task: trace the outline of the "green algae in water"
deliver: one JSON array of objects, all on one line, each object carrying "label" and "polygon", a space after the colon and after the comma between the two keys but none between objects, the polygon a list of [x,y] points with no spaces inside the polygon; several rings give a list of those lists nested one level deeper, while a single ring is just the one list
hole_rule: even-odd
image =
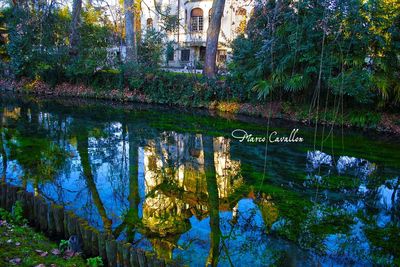
[{"label": "green algae in water", "polygon": [[[4,98],[2,113],[6,121],[3,126],[16,142],[8,148],[11,156],[6,178],[17,184],[21,176],[31,173],[38,178],[28,181],[27,189],[36,188],[37,192],[86,218],[98,229],[130,241],[137,247],[153,252],[169,260],[174,259],[188,265],[204,265],[209,255],[210,235],[215,245],[225,246],[216,259],[221,266],[228,266],[230,260],[246,265],[278,264],[283,257],[301,256],[301,265],[316,262],[327,265],[345,264],[351,262],[361,264],[396,263],[399,258],[398,251],[382,244],[385,238],[396,241],[393,229],[397,229],[398,214],[392,212],[390,204],[397,205],[398,200],[392,203],[393,190],[399,173],[399,143],[396,139],[383,138],[346,129],[343,136],[336,131],[332,142],[329,137],[324,143],[322,150],[332,160],[328,163],[311,162],[306,153],[321,149],[319,131],[314,149],[314,129],[282,121],[271,121],[270,129],[285,134],[298,127],[304,143],[288,144],[268,144],[267,159],[265,152],[266,144],[240,142],[231,138],[232,130],[240,128],[256,136],[266,136],[266,121],[257,120],[253,122],[151,106],[110,107],[106,104],[77,104],[72,101],[25,100]],[[52,168],[35,169],[38,162]],[[341,156],[345,166],[341,170],[337,165]],[[373,253],[367,252],[362,243],[368,244]],[[214,175],[207,172],[211,167],[215,169]],[[358,238],[361,243],[351,243]]]}]

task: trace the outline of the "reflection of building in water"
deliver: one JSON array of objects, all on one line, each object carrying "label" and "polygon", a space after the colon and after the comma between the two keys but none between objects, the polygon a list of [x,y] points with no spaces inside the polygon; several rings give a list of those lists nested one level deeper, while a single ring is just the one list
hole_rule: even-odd
[{"label": "reflection of building in water", "polygon": [[[190,226],[189,218],[194,215],[201,220],[208,212],[208,205],[207,198],[208,194],[206,185],[204,149],[202,135],[179,134],[174,132],[165,132],[159,139],[149,141],[144,149],[144,168],[145,198],[143,204],[143,214],[142,221],[145,228],[154,236],[166,238],[166,242],[161,242],[156,238],[152,240],[153,246],[159,254],[164,254],[163,256],[172,257],[172,247],[168,240],[178,240],[172,236],[178,236],[188,230]],[[240,167],[240,162],[231,159],[229,139],[219,137],[213,139],[213,148],[205,149],[213,149],[214,160],[219,197],[222,199],[221,203],[228,203],[227,199],[242,182],[242,178],[239,173]],[[229,208],[228,204],[219,206],[224,209]]]},{"label": "reflection of building in water", "polygon": [[214,151],[214,161],[217,178],[218,189],[220,198],[226,198],[233,192],[236,187],[240,186],[243,182],[243,180],[239,173],[240,173],[240,162],[238,161],[231,160],[230,155],[230,139],[222,137],[218,137],[213,139]]},{"label": "reflection of building in water", "polygon": [[21,114],[21,108],[17,107],[15,108],[9,108],[11,109],[5,108],[3,110],[2,123],[6,123],[7,119],[18,120],[20,118]]}]

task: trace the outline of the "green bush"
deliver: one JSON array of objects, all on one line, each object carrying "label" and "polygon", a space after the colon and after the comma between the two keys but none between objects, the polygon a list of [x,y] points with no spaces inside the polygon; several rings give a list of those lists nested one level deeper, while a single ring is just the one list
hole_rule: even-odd
[{"label": "green bush", "polygon": [[1,208],[0,209],[0,218],[7,221],[8,222],[18,225],[23,225],[27,224],[27,220],[23,217],[24,213],[23,205],[21,201],[16,201],[12,208],[12,212],[11,213]]},{"label": "green bush", "polygon": [[87,261],[87,265],[90,267],[99,267],[104,266],[103,261],[101,257],[95,257],[93,258],[88,258]]}]

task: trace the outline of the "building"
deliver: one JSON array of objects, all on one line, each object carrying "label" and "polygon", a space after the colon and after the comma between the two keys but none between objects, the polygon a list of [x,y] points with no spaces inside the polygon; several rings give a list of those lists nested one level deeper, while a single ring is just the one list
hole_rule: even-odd
[{"label": "building", "polygon": [[[166,31],[165,43],[170,47],[169,52],[165,56],[165,61],[169,67],[201,66],[205,58],[207,31],[211,17],[212,7],[212,0],[141,0],[141,10],[140,27],[144,31],[151,29],[158,31]],[[229,57],[230,51],[229,44],[236,36],[244,31],[253,9],[255,0],[226,0],[225,7],[221,23],[221,30],[219,38],[219,43],[217,55],[217,62],[219,65],[224,64]],[[165,29],[165,17],[174,17],[178,25],[172,30]]]}]

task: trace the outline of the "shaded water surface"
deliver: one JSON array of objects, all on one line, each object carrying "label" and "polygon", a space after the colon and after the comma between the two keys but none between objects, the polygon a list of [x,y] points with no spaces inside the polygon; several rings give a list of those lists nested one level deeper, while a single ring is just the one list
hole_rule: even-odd
[{"label": "shaded water surface", "polygon": [[328,127],[319,129],[314,139],[314,128],[278,121],[271,122],[270,131],[277,131],[278,135],[289,135],[293,128],[299,128],[298,135],[305,139],[303,143],[269,143],[267,153],[265,143],[240,142],[231,137],[232,130],[241,129],[255,136],[267,136],[267,121],[210,114],[198,111],[194,113],[159,107],[138,105],[114,106],[110,103],[80,102],[76,100],[51,100],[1,95],[0,113],[1,119],[1,177],[8,182],[22,186],[77,213],[99,229],[131,242],[133,246],[153,251],[163,258],[172,259],[191,266],[203,266],[209,264],[221,266],[316,265],[363,265],[399,263],[400,246],[399,219],[400,205],[398,195],[400,168],[400,144],[398,140],[383,135],[362,133],[346,129],[342,132]]}]

